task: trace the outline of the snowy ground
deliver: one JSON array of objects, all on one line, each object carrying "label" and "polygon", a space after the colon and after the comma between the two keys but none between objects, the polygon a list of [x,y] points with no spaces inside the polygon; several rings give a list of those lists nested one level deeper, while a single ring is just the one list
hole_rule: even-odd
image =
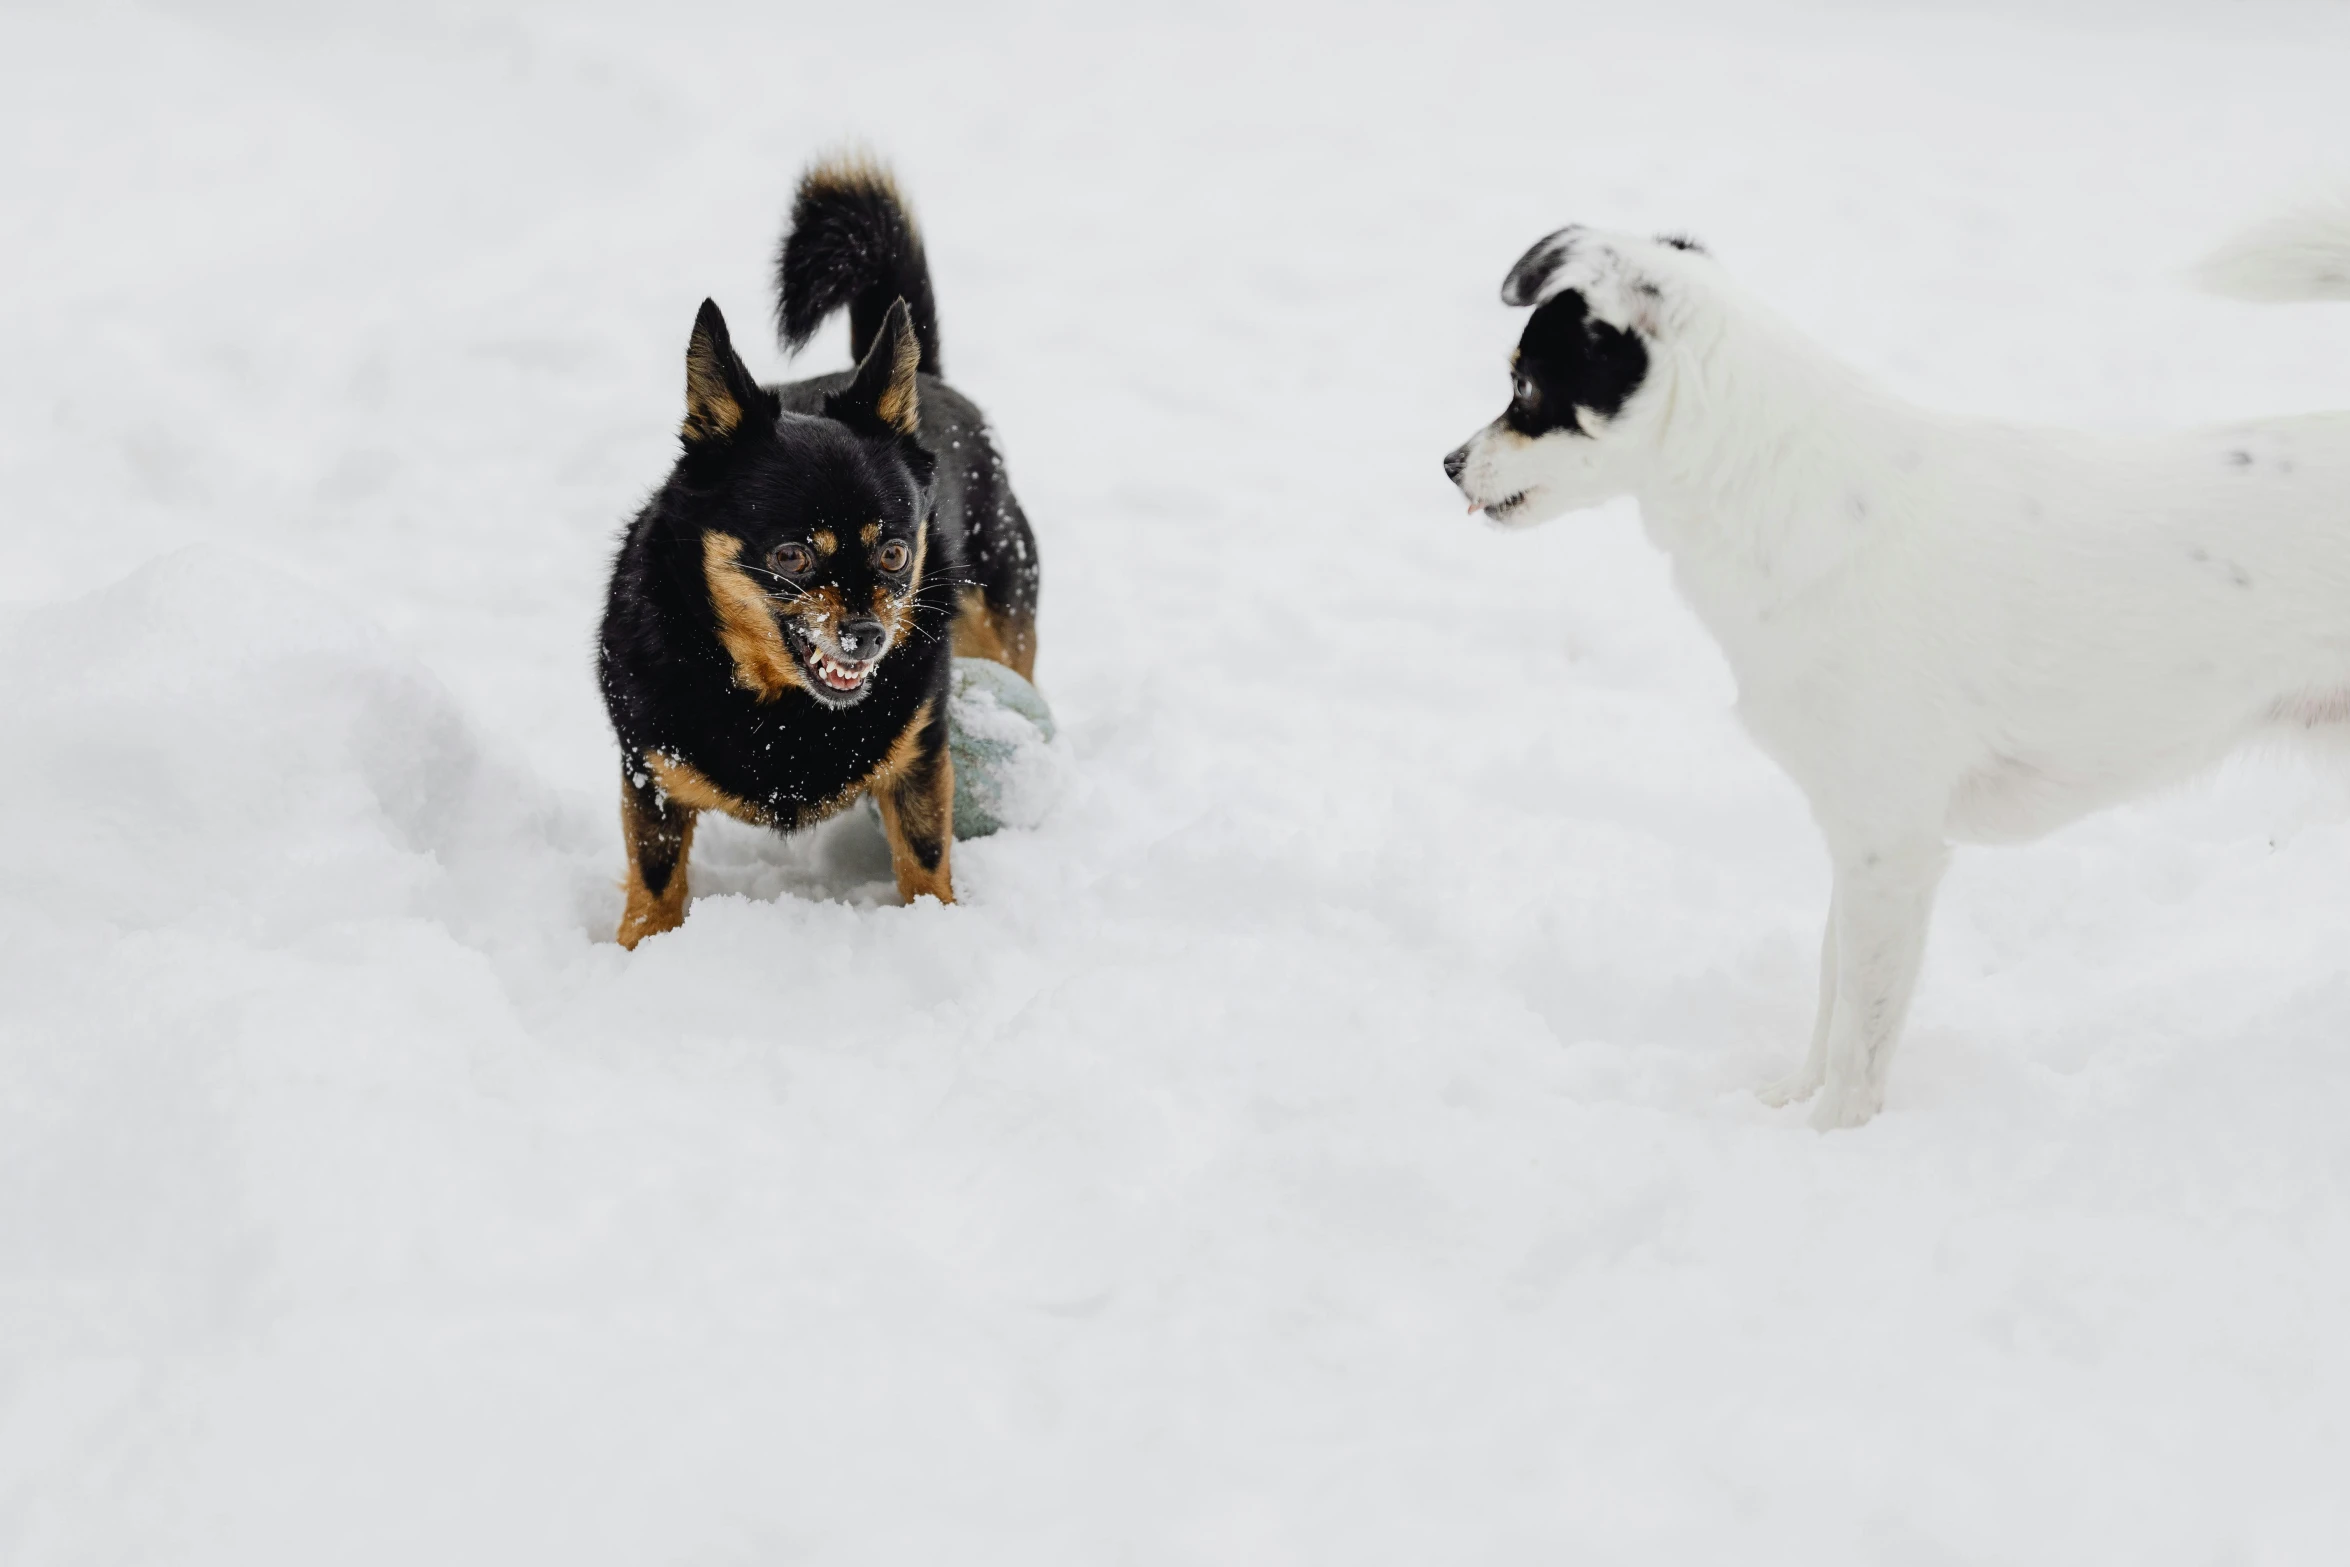
[{"label": "snowy ground", "polygon": [[[1499,276],[1528,240],[1567,220],[1684,229],[1838,350],[1924,401],[2112,428],[2350,404],[2350,313],[2199,300],[2179,273],[2233,224],[2350,159],[2350,21],[2340,8],[2044,11],[1235,8],[1116,23],[1083,9],[974,20],[968,5],[346,15],[263,5],[10,9],[0,27],[0,821],[0,1561],[58,1563],[2340,1563],[2350,1545],[2350,783],[2263,760],[2027,849],[1960,856],[1885,1116],[1829,1139],[1751,1098],[1803,1043],[1826,878],[1799,800],[1734,728],[1729,679],[1623,508],[1518,536],[1463,521],[1437,461],[1505,396]],[[612,533],[667,465],[693,308],[714,293],[763,373],[766,260],[798,165],[848,135],[895,158],[930,231],[949,369],[994,414],[1047,561],[1041,668],[1080,770],[1050,823],[958,849],[959,907],[895,907],[876,835],[853,819],[796,844],[706,828],[684,929],[619,951],[614,761],[590,677],[590,636]]]}]

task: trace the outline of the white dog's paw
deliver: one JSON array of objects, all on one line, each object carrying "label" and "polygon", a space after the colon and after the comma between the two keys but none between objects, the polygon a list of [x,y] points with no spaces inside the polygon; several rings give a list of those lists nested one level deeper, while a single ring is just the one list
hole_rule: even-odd
[{"label": "white dog's paw", "polygon": [[1813,1108],[1809,1122],[1815,1130],[1823,1132],[1858,1127],[1872,1119],[1883,1106],[1882,1089],[1865,1083],[1828,1083]]},{"label": "white dog's paw", "polygon": [[1779,1108],[1808,1099],[1820,1089],[1825,1072],[1808,1064],[1798,1070],[1756,1089],[1757,1096],[1766,1107]]}]

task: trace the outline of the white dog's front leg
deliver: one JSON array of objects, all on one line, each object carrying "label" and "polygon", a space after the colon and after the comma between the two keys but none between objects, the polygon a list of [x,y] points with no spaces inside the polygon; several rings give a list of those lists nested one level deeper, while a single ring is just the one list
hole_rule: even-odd
[{"label": "white dog's front leg", "polygon": [[1887,1074],[1921,962],[1936,888],[1947,860],[1947,847],[1936,838],[1915,840],[1837,855],[1833,904],[1837,969],[1833,1015],[1828,1030],[1823,1088],[1811,1120],[1822,1131],[1860,1125],[1881,1109]]},{"label": "white dog's front leg", "polygon": [[1832,896],[1822,940],[1815,1025],[1805,1059],[1797,1072],[1764,1086],[1758,1093],[1765,1104],[1777,1107],[1807,1099],[1819,1089],[1825,1079],[1829,1033],[1834,1015],[1838,979],[1837,952],[1837,909]]}]

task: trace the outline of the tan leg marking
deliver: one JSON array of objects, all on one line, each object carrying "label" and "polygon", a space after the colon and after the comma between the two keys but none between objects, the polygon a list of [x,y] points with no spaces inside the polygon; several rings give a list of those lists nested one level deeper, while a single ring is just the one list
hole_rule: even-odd
[{"label": "tan leg marking", "polygon": [[687,863],[697,812],[677,801],[660,802],[649,789],[636,789],[623,779],[622,821],[628,870],[624,885],[626,904],[616,935],[618,943],[631,951],[645,937],[677,928],[684,920],[688,894]]},{"label": "tan leg marking", "polygon": [[951,877],[953,762],[946,748],[943,725],[933,726],[933,706],[925,701],[867,785],[878,805],[900,895],[907,902],[926,894],[948,904],[954,901]]}]

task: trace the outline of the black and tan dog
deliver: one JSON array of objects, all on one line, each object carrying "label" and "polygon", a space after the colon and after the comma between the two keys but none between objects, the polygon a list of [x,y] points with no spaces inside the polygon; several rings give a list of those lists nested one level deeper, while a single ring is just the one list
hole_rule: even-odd
[{"label": "black and tan dog", "polygon": [[978,409],[940,380],[937,324],[924,252],[912,219],[885,170],[860,161],[819,164],[802,179],[778,263],[779,325],[786,348],[799,349],[836,308],[848,308],[856,369],[771,388],[757,385],[735,353],[716,304],[704,302],[688,345],[683,451],[670,477],[628,529],[614,566],[601,636],[600,681],[622,754],[622,817],[629,862],[621,945],[680,925],[686,905],[685,865],[698,812],[712,809],[787,833],[834,813],[868,791],[877,801],[901,895],[951,901],[952,779],[946,707],[952,655],[989,657],[1029,676],[1034,663],[1038,568],[1033,539]]}]

